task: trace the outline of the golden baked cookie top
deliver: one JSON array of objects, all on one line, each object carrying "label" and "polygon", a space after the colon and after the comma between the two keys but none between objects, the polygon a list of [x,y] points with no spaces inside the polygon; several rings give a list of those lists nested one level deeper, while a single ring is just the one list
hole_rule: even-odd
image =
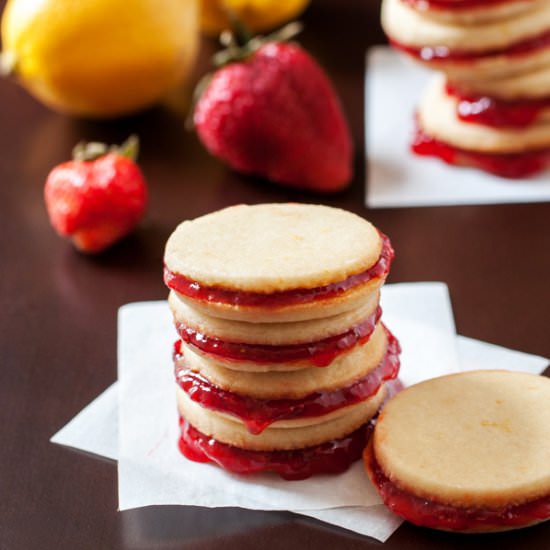
[{"label": "golden baked cookie top", "polygon": [[269,293],[302,288],[314,288],[342,281],[351,276],[365,271],[376,263],[382,251],[382,238],[374,226],[359,216],[343,210],[326,206],[289,203],[282,204],[240,205],[227,208],[180,224],[168,240],[165,252],[165,264],[168,270],[204,285],[215,286],[237,291]]},{"label": "golden baked cookie top", "polygon": [[472,371],[432,379],[406,389],[390,401],[384,409],[377,424],[373,440],[374,455],[383,472],[402,489],[424,498],[462,507],[483,507],[494,508],[523,502],[550,495],[550,379],[541,376],[503,371]]}]

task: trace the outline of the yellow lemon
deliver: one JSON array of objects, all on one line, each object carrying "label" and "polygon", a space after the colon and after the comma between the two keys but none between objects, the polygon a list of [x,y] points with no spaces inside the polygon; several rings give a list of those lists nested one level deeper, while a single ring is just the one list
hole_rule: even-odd
[{"label": "yellow lemon", "polygon": [[182,83],[192,68],[198,50],[199,0],[9,0],[2,17],[1,31],[3,44],[2,61],[34,96],[56,110],[82,116],[105,117],[127,114],[152,104]]},{"label": "yellow lemon", "polygon": [[273,29],[298,16],[308,5],[309,0],[202,0],[201,23],[202,30],[208,34],[217,34],[230,27],[226,10],[231,10],[252,32],[261,32]]}]

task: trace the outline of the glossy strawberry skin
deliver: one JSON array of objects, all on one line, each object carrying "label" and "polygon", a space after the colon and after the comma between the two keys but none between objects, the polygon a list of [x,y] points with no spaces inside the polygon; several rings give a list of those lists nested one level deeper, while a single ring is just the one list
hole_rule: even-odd
[{"label": "glossy strawberry skin", "polygon": [[59,165],[52,170],[47,178],[44,191],[46,205],[51,223],[59,235],[71,238],[76,247],[84,252],[91,253],[100,252],[132,231],[144,214],[148,196],[146,182],[140,170],[133,160],[114,153],[109,153],[95,160],[89,161],[69,161]]},{"label": "glossy strawberry skin", "polygon": [[348,127],[332,85],[319,65],[299,46],[287,43],[270,42],[262,46],[247,60],[227,65],[217,71],[197,104],[194,114],[194,121],[199,137],[211,154],[221,159],[238,171],[262,176],[275,182],[322,192],[334,192],[346,187],[352,176],[352,162],[353,148]]}]

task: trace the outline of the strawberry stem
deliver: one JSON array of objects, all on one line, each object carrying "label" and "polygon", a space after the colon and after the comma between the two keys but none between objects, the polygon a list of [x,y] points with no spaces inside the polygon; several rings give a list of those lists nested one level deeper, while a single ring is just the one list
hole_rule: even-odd
[{"label": "strawberry stem", "polygon": [[[218,68],[232,62],[244,60],[249,57],[263,45],[269,42],[282,42],[289,41],[302,31],[303,25],[299,22],[293,22],[289,23],[273,33],[263,36],[252,37],[241,22],[234,23],[232,19],[233,31],[224,31],[220,36],[220,42],[226,48],[216,53],[213,57],[213,65]],[[236,17],[234,21],[239,21]]]},{"label": "strawberry stem", "polygon": [[114,152],[131,160],[136,161],[139,153],[139,139],[137,135],[133,134],[128,137],[128,139],[119,147],[113,146],[110,148],[111,152]]},{"label": "strawberry stem", "polygon": [[246,25],[239,17],[235,11],[225,4],[224,10],[229,21],[231,29],[230,34],[232,35],[235,47],[245,47],[250,41],[254,37]]},{"label": "strawberry stem", "polygon": [[108,153],[108,148],[106,144],[98,142],[80,142],[73,148],[72,155],[73,160],[80,161],[91,161],[103,156]]},{"label": "strawberry stem", "polygon": [[139,139],[137,135],[132,135],[120,146],[113,145],[109,147],[104,143],[98,142],[80,142],[73,148],[72,157],[74,160],[83,162],[95,160],[109,153],[113,153],[130,159],[136,161],[139,150]]}]

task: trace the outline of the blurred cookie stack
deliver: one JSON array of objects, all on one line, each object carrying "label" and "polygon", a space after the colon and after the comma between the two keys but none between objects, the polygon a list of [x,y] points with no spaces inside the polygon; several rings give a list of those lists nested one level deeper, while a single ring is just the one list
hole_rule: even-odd
[{"label": "blurred cookie stack", "polygon": [[382,23],[392,45],[412,58],[442,73],[434,77],[424,94],[417,111],[417,131],[412,148],[417,154],[435,156],[450,164],[472,166],[504,177],[520,178],[539,172],[550,163],[550,3],[546,0],[384,0],[382,8]]},{"label": "blurred cookie stack", "polygon": [[393,255],[389,239],[364,219],[345,211],[320,205],[269,204],[252,206],[238,205],[180,224],[168,240],[165,253],[165,281],[170,290],[169,302],[179,336],[174,354],[178,407],[181,419],[180,450],[191,460],[216,463],[235,473],[276,472],[286,479],[301,479],[317,473],[338,473],[359,458],[372,429],[372,420],[390,391],[399,370],[399,343],[380,321],[379,291],[388,274]]}]

